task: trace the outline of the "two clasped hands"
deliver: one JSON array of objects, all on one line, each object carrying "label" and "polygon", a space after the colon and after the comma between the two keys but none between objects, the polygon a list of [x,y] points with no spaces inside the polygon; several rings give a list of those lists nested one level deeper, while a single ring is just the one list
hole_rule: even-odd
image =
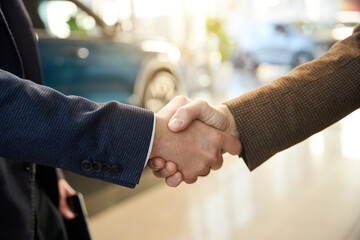
[{"label": "two clasped hands", "polygon": [[238,134],[234,118],[230,111],[226,105],[213,106],[202,100],[196,100],[192,101],[185,97],[180,96],[176,97],[156,114],[156,126],[153,146],[148,165],[153,171],[154,175],[158,177],[164,178],[167,185],[172,187],[176,187],[183,181],[187,183],[192,183],[196,182],[198,177],[208,175],[211,170],[216,170],[222,167],[223,161],[222,154],[227,153],[234,155],[240,155],[242,148],[241,144],[238,138]]}]

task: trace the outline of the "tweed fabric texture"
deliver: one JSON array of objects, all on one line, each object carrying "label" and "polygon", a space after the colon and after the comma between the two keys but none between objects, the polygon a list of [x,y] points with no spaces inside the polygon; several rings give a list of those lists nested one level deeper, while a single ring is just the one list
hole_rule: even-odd
[{"label": "tweed fabric texture", "polygon": [[275,154],[300,142],[336,122],[358,108],[360,104],[360,26],[358,26],[350,37],[335,44],[327,53],[312,61],[294,69],[288,74],[243,95],[224,103],[230,110],[234,116],[239,134],[239,138],[243,145],[243,151],[241,155],[251,171]]}]

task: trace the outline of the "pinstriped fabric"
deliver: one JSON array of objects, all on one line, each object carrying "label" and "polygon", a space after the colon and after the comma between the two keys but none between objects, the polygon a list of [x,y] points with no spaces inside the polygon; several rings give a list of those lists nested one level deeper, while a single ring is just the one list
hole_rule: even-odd
[{"label": "pinstriped fabric", "polygon": [[21,58],[20,55],[17,45],[15,44],[15,40],[12,33],[10,28],[1,9],[0,10],[0,17],[3,18],[3,23],[8,32],[8,36],[10,37],[11,41],[9,41],[13,44],[12,48],[13,47],[15,51],[14,52],[16,56],[19,63],[19,69],[20,73],[19,76],[23,78],[25,77],[25,75],[24,66]]},{"label": "pinstriped fabric", "polygon": [[1,38],[0,51],[1,55],[0,60],[0,68],[23,78],[28,79],[39,84],[42,83],[41,71],[35,37],[29,17],[24,8],[22,1],[16,0],[1,0],[2,4],[2,9],[3,15],[6,19],[0,20],[0,26]]},{"label": "pinstriped fabric", "polygon": [[[83,175],[130,187],[134,187],[139,181],[147,154],[152,133],[154,116],[151,111],[115,102],[100,104],[92,102],[80,97],[66,96],[50,88],[33,83],[29,81],[20,79],[14,75],[0,70],[0,101],[1,105],[0,112],[0,156],[5,156],[17,160],[31,162],[45,166],[58,167]],[[116,175],[106,173],[82,170],[81,163],[85,160],[122,166],[122,174]]]},{"label": "pinstriped fabric", "polygon": [[[0,239],[33,239],[35,223],[34,183],[35,179],[56,205],[58,197],[57,180],[54,167],[60,167],[76,173],[133,188],[138,182],[144,166],[152,132],[154,116],[152,112],[142,109],[114,102],[103,104],[97,104],[82,98],[65,96],[55,90],[39,85],[42,81],[40,65],[33,30],[21,0],[0,0],[2,4],[0,10],[3,14],[0,18],[0,197]],[[101,171],[97,168],[86,169],[81,163],[86,161],[101,164]],[[38,163],[36,170],[28,162]],[[24,76],[31,81],[21,79],[16,76]]]},{"label": "pinstriped fabric", "polygon": [[317,59],[292,70],[288,75],[279,78],[268,84],[229,101],[225,103],[234,116],[243,146],[242,157],[251,171],[278,152],[298,143],[329,126],[360,107],[360,26],[358,26],[352,36],[334,45],[328,52]]}]

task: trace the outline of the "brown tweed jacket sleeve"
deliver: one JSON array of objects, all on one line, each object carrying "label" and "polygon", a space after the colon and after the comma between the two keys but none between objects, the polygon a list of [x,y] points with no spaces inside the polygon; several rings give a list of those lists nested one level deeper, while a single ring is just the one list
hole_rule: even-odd
[{"label": "brown tweed jacket sleeve", "polygon": [[360,104],[360,26],[358,26],[351,37],[337,43],[325,54],[313,61],[296,68],[286,75],[275,80],[268,84],[229,101],[225,103],[232,113],[235,119],[240,139],[243,145],[242,157],[251,171],[278,152],[298,143],[336,122],[358,108]]}]

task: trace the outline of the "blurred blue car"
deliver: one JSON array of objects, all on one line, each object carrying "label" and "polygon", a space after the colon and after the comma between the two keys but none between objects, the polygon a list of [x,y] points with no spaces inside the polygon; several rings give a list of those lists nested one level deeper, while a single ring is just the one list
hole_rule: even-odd
[{"label": "blurred blue car", "polygon": [[141,42],[134,40],[130,33],[125,33],[123,24],[119,23],[109,26],[98,16],[82,3],[76,0],[23,0],[33,22],[38,41],[38,45],[43,72],[44,84],[58,90],[67,95],[78,95],[97,102],[102,102],[114,100],[135,105],[157,111],[176,95],[186,93],[178,63],[181,52],[175,46],[167,42],[151,41],[145,41]]},{"label": "blurred blue car", "polygon": [[[99,17],[83,4],[75,0],[23,0],[32,20],[37,38],[43,73],[44,84],[58,90],[67,95],[78,95],[97,102],[103,102],[111,100],[116,100],[124,103],[128,103],[156,111],[178,94],[186,94],[181,71],[178,63],[180,55],[178,48],[171,44],[163,41],[136,41],[128,29],[130,23],[119,23],[109,26]],[[73,187],[84,194],[90,215],[98,212],[125,198],[138,192],[136,191],[129,192],[117,187],[115,191],[111,191],[112,184],[94,179],[88,179],[84,182],[85,177],[65,171],[67,179]],[[109,200],[99,205],[96,197],[101,195]]]}]

